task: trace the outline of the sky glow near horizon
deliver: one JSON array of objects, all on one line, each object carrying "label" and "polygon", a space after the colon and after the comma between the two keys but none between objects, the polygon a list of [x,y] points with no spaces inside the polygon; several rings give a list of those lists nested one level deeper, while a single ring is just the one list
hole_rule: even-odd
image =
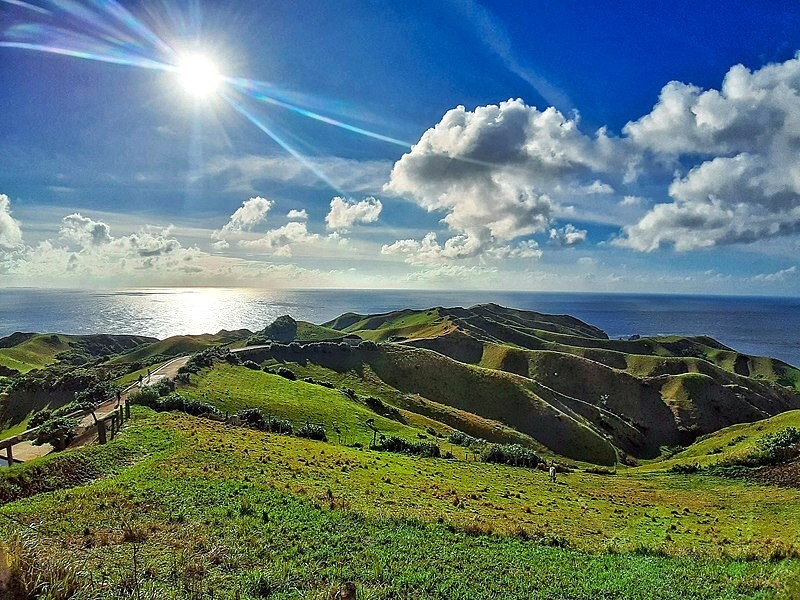
[{"label": "sky glow near horizon", "polygon": [[261,287],[436,288],[770,294],[798,296],[800,287],[800,8],[787,3],[760,9],[744,3],[677,3],[671,11],[624,2],[605,12],[587,2],[562,6],[446,0],[421,7],[345,1],[337,11],[323,2],[241,2],[222,7],[210,2],[0,2],[0,286],[97,287],[208,285]]}]

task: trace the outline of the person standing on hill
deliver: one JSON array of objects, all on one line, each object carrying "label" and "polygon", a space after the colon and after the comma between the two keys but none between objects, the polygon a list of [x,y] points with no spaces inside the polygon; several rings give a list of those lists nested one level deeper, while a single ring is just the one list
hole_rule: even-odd
[{"label": "person standing on hill", "polygon": [[550,468],[549,469],[549,478],[551,482],[556,483],[556,476],[557,470],[555,466],[555,464],[551,464]]}]

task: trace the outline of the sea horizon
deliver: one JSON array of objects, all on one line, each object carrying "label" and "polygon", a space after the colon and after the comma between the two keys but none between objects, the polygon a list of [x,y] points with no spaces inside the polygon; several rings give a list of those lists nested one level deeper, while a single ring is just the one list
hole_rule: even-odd
[{"label": "sea horizon", "polygon": [[568,314],[603,329],[612,339],[634,335],[649,336],[677,335],[688,336],[707,335],[740,352],[776,358],[800,366],[800,344],[790,332],[800,330],[800,298],[780,296],[680,294],[650,293],[396,289],[345,289],[315,288],[272,290],[249,288],[193,286],[101,289],[89,290],[38,288],[0,288],[0,337],[17,331],[74,334],[135,334],[163,338],[175,335],[193,335],[216,332],[222,329],[261,329],[278,316],[288,314],[296,319],[324,323],[346,312],[373,314],[405,309],[465,306],[493,302],[507,307],[553,314]]}]

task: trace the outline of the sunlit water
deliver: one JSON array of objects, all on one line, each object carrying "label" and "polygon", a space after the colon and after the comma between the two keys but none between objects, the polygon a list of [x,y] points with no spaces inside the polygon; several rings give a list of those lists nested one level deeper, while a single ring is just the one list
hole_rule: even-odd
[{"label": "sunlit water", "polygon": [[275,291],[239,289],[179,288],[175,289],[143,289],[108,292],[14,289],[0,290],[0,337],[15,331],[136,334],[164,338],[172,335],[216,332],[222,329],[260,329],[280,315],[289,314],[295,318],[320,323],[346,312],[377,313],[406,308],[424,308],[434,306],[467,306],[487,302],[548,313],[569,314],[602,328],[613,338],[635,334],[709,335],[743,352],[775,357],[800,366],[800,299],[561,293],[325,290]]}]

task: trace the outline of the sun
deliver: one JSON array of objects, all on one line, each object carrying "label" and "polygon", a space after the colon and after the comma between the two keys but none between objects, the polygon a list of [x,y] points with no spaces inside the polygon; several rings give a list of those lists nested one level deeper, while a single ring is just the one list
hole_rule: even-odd
[{"label": "sun", "polygon": [[189,94],[198,99],[204,99],[213,95],[219,87],[222,79],[216,64],[207,57],[200,54],[191,54],[181,58],[177,65],[176,69],[181,85]]}]

